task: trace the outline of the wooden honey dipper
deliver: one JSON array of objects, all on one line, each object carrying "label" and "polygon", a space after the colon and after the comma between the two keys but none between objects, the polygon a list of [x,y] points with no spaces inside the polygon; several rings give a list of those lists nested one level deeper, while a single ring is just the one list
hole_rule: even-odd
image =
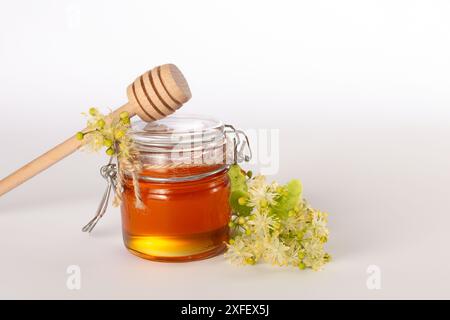
[{"label": "wooden honey dipper", "polygon": [[[154,68],[140,76],[131,84],[127,88],[128,103],[118,108],[109,115],[107,119],[112,119],[124,111],[128,112],[130,117],[137,115],[143,120],[148,122],[157,120],[165,117],[173,113],[192,97],[188,84],[179,69],[174,64],[166,64]],[[27,164],[0,181],[0,196],[6,193],[77,150],[83,144],[74,135],[68,139],[42,155]]]}]

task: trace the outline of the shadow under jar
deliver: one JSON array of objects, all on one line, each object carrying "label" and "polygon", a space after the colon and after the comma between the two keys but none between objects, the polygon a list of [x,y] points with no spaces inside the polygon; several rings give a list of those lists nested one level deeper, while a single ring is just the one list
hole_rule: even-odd
[{"label": "shadow under jar", "polygon": [[[123,166],[119,165],[123,183],[122,204],[122,223],[124,244],[133,254],[150,260],[180,262],[209,258],[223,252],[229,237],[228,223],[232,212],[229,205],[230,183],[227,173],[228,169],[227,160],[229,153],[224,123],[200,116],[187,116],[173,115],[151,123],[139,121],[133,123],[130,132],[138,150],[142,168],[134,178]],[[136,188],[140,194],[144,206],[140,209],[136,204]]]}]

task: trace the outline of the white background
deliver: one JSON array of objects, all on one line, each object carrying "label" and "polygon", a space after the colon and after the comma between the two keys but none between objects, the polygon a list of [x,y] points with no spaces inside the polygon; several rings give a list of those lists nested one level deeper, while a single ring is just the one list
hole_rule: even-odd
[{"label": "white background", "polygon": [[[272,128],[280,130],[280,170],[273,178],[283,182],[295,177],[302,179],[306,196],[313,205],[329,213],[332,234],[328,248],[334,260],[320,272],[262,266],[239,268],[228,265],[222,257],[186,264],[168,264],[151,262],[132,256],[122,246],[119,210],[111,209],[90,237],[79,230],[93,215],[104,187],[97,169],[107,160],[103,155],[75,154],[0,199],[0,298],[337,298],[450,298],[450,232],[450,3],[446,1],[196,1],[43,1],[2,1],[0,15],[0,177],[4,176],[83,127],[84,120],[80,113],[92,106],[115,108],[126,102],[125,88],[135,77],[156,65],[169,62],[177,64],[189,82],[194,98],[179,112],[211,115],[242,128]],[[82,273],[82,290],[71,291],[66,288],[66,269],[71,264],[80,265]],[[368,265],[379,265],[382,279],[380,291],[366,288]]]}]

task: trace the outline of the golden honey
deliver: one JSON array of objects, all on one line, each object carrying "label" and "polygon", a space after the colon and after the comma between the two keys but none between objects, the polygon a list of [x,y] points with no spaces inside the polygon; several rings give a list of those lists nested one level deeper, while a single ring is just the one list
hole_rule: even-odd
[{"label": "golden honey", "polygon": [[[130,178],[127,178],[124,187],[122,206],[122,215],[123,235],[125,246],[133,253],[141,257],[153,260],[168,261],[185,261],[201,259],[216,255],[225,249],[225,243],[228,239],[228,224],[230,217],[230,208],[228,202],[230,183],[225,169],[213,175],[193,181],[170,183],[160,183],[139,181],[140,192],[145,206],[143,209],[136,208],[133,184]],[[152,176],[150,171],[141,173],[142,177],[147,174]],[[170,170],[166,174],[171,175]]]}]

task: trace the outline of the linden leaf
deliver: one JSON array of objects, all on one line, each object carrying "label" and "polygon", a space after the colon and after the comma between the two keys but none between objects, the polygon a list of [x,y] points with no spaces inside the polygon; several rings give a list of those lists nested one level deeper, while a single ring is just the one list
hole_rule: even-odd
[{"label": "linden leaf", "polygon": [[288,214],[289,211],[294,209],[298,205],[302,192],[302,186],[300,180],[294,179],[288,183],[284,186],[285,190],[285,194],[281,195],[276,204],[271,207],[271,213],[280,217],[285,218]]},{"label": "linden leaf", "polygon": [[247,192],[246,191],[248,190],[246,182],[246,176],[242,169],[236,164],[232,164],[234,165],[231,165],[229,170],[228,173],[230,179],[231,185],[231,191],[240,190]]},{"label": "linden leaf", "polygon": [[248,192],[241,190],[235,190],[231,192],[229,201],[233,212],[240,216],[247,216],[252,212],[253,208],[246,205],[241,205],[239,202],[239,198],[243,197],[247,199],[249,198]]}]

